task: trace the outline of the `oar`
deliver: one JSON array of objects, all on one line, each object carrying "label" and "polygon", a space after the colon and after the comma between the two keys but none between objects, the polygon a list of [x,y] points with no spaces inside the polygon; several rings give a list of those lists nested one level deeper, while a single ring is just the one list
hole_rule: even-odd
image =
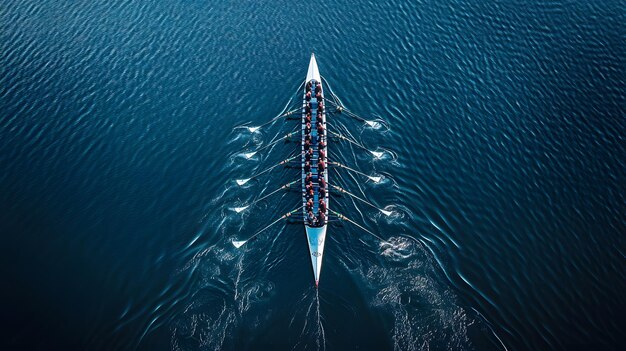
[{"label": "oar", "polygon": [[333,132],[329,130],[329,133],[339,138],[340,139],[345,140],[354,145],[364,150],[370,152],[375,158],[379,158],[385,153],[383,152],[371,151],[361,144],[349,138],[344,136],[341,134]]},{"label": "oar", "polygon": [[237,179],[236,182],[240,186],[245,184],[252,179],[253,179],[263,174],[268,172],[277,167],[285,164],[296,158],[302,156],[299,154],[296,155],[290,158],[284,160],[279,163],[264,170],[249,178],[243,179]]},{"label": "oar", "polygon": [[251,158],[257,153],[271,146],[276,144],[281,141],[287,139],[292,136],[296,134],[294,133],[289,133],[284,136],[252,152],[242,154],[247,158],[249,159]]},{"label": "oar", "polygon": [[366,177],[376,183],[380,182],[383,178],[379,176],[371,176],[357,170],[351,168],[338,162],[329,162],[329,164],[337,166]]},{"label": "oar", "polygon": [[280,114],[276,116],[270,120],[258,126],[250,127],[245,127],[252,133],[253,133],[257,131],[261,128],[267,125],[272,123],[278,119],[283,117],[287,117],[295,113],[300,110],[300,108],[296,108],[285,113]]},{"label": "oar", "polygon": [[355,195],[340,187],[335,185],[331,185],[331,186],[339,191],[339,192],[344,193],[354,198],[359,200],[364,203],[365,203],[374,208],[378,210],[386,216],[389,216],[394,212],[390,211],[384,210],[376,206],[370,202],[356,195]]},{"label": "oar", "polygon": [[364,231],[375,237],[381,241],[384,242],[386,241],[371,231],[365,228],[352,220],[341,214],[333,210],[328,209],[331,213],[332,212],[337,215],[340,220],[344,220],[358,227]]},{"label": "oar", "polygon": [[365,123],[369,125],[369,126],[373,128],[377,128],[380,124],[379,122],[375,121],[371,121],[364,118],[349,110],[344,106],[337,103],[331,100],[327,99],[324,99],[327,101],[331,104],[335,106],[336,110],[336,112],[341,113],[345,112],[347,115],[355,119]]},{"label": "oar", "polygon": [[283,219],[290,217],[292,214],[300,210],[303,206],[300,206],[300,207],[287,213],[257,232],[246,240],[240,241],[232,240],[232,244],[237,248],[239,248],[245,244],[247,242],[260,234],[275,224]]},{"label": "oar", "polygon": [[239,207],[235,207],[233,210],[238,213],[242,212],[243,211],[253,205],[265,199],[281,190],[289,188],[289,187],[297,182],[298,181],[293,181],[289,183],[288,183],[273,191],[257,199],[245,206]]},{"label": "oar", "polygon": [[255,132],[261,128],[262,127],[269,124],[282,117],[285,117],[290,115],[300,110],[300,108],[297,108],[287,112],[285,112],[290,105],[292,101],[295,96],[301,89],[305,83],[301,83],[296,90],[296,93],[292,94],[292,95],[283,109],[277,116],[273,118],[269,121],[258,126],[252,127],[246,127],[251,133]]}]

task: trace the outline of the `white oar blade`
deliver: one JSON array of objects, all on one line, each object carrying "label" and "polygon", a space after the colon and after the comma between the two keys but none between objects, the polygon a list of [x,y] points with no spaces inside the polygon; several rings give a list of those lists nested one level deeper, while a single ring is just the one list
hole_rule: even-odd
[{"label": "white oar blade", "polygon": [[232,243],[235,247],[235,248],[239,248],[244,245],[247,241],[237,241],[233,240]]},{"label": "white oar blade", "polygon": [[379,177],[372,176],[368,176],[369,179],[376,183],[379,183],[381,181],[382,177],[378,176]]},{"label": "white oar blade", "polygon": [[253,152],[245,153],[243,154],[245,158],[249,159],[253,157],[257,152],[255,151]]},{"label": "white oar blade", "polygon": [[260,129],[260,127],[248,127],[246,128],[250,131],[249,132],[253,133]]},{"label": "white oar blade", "polygon": [[384,210],[380,209],[380,210],[385,216],[389,216],[394,212],[390,211]]},{"label": "white oar blade", "polygon": [[250,206],[244,206],[242,207],[235,207],[233,210],[237,213],[239,213],[247,209]]},{"label": "white oar blade", "polygon": [[381,124],[375,121],[365,121],[370,127],[374,128],[378,128],[380,125]]},{"label": "white oar blade", "polygon": [[384,153],[385,152],[370,151],[375,158],[377,158],[377,159],[382,157]]},{"label": "white oar blade", "polygon": [[242,185],[246,184],[251,178],[247,178],[249,179],[238,179],[237,178],[236,183],[241,186]]}]

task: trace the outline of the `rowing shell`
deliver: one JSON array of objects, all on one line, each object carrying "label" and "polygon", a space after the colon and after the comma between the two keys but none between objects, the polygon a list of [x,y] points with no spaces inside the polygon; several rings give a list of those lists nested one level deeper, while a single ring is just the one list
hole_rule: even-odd
[{"label": "rowing shell", "polygon": [[[311,123],[312,127],[310,133],[312,141],[310,146],[313,150],[310,165],[310,171],[313,176],[313,186],[314,192],[312,213],[317,220],[320,211],[318,202],[320,198],[319,187],[319,180],[323,177],[326,182],[324,201],[326,205],[326,215],[328,212],[328,168],[324,172],[321,178],[317,165],[318,165],[320,148],[318,142],[318,135],[316,125],[317,120],[321,118],[324,128],[324,134],[320,139],[327,143],[326,115],[325,110],[320,113],[319,105],[320,101],[315,98],[315,91],[318,84],[321,88],[321,78],[314,54],[311,57],[305,82],[305,88],[302,107],[302,192],[304,219],[305,228],[316,288],[319,283],[328,223],[327,217],[321,222],[312,222],[308,220],[309,214],[306,204],[308,199],[305,178],[306,180],[305,163],[306,159],[305,152],[305,146],[307,105],[308,103],[306,93],[310,82],[311,94],[310,103]],[[323,148],[326,153],[322,159],[327,168],[327,145]],[[323,90],[320,91],[322,102],[323,100]]]}]

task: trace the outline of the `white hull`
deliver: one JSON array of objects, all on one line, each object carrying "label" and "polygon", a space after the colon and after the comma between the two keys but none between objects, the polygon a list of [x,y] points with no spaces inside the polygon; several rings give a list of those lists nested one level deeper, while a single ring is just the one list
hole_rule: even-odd
[{"label": "white hull", "polygon": [[[306,235],[316,287],[318,286],[320,277],[327,230],[327,220],[323,225],[313,226],[309,225],[307,218],[307,212],[306,205],[303,210]],[[321,78],[315,57],[313,54],[310,60],[305,84],[313,81],[314,84],[321,84]],[[305,180],[306,174],[304,170],[305,157],[303,153],[302,160],[302,184],[303,204],[305,205],[307,201],[305,193]],[[320,113],[316,108],[312,108],[312,116],[314,121],[320,118],[323,122],[325,129],[326,127],[325,112]],[[304,153],[304,143],[305,133],[304,129],[305,121],[305,114],[304,109],[307,103],[306,99],[303,99],[302,128],[302,150]],[[315,199],[314,204],[319,200],[319,196],[317,187],[320,182],[316,181]],[[313,162],[312,169],[314,176],[317,176],[317,163]],[[328,186],[326,186],[326,195],[324,199],[328,210]],[[313,212],[316,217],[318,214],[318,206],[314,205]],[[328,185],[328,169],[324,174],[324,179]],[[316,138],[317,134],[313,126],[311,134]],[[317,99],[312,98],[313,106],[317,106]],[[327,156],[323,158],[324,163],[328,165]],[[326,156],[328,153],[328,145],[326,145]],[[316,155],[319,157],[319,153],[315,153],[314,160]],[[321,94],[323,100],[323,86]],[[327,142],[327,137],[324,137],[324,141]]]}]

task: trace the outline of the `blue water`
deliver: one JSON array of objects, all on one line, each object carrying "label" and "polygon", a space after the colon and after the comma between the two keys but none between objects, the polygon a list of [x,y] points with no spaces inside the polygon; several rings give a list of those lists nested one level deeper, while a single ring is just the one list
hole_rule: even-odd
[{"label": "blue water", "polygon": [[[142,349],[146,350],[337,349],[457,350],[620,349],[626,340],[626,219],[626,83],[626,4],[622,1],[339,1],[86,1],[8,0],[0,6],[0,206],[3,349]],[[282,121],[252,134],[240,126],[261,124],[279,113],[305,76],[310,53],[315,51],[321,72],[347,107],[367,119],[381,118],[385,122],[378,130],[343,114],[329,120],[331,128],[351,135],[370,149],[387,150],[378,160],[340,140],[329,145],[329,157],[385,179],[378,185],[340,169],[331,169],[329,180],[394,212],[390,219],[358,202],[331,193],[331,206],[386,239],[382,242],[347,223],[330,226],[319,290],[315,289],[302,225],[281,223],[237,251],[229,240],[245,237],[300,204],[298,192],[279,193],[240,215],[230,210],[298,177],[298,169],[280,168],[239,188],[234,182],[285,159],[297,145],[282,142],[248,160],[240,155],[296,128],[293,121]]]}]

